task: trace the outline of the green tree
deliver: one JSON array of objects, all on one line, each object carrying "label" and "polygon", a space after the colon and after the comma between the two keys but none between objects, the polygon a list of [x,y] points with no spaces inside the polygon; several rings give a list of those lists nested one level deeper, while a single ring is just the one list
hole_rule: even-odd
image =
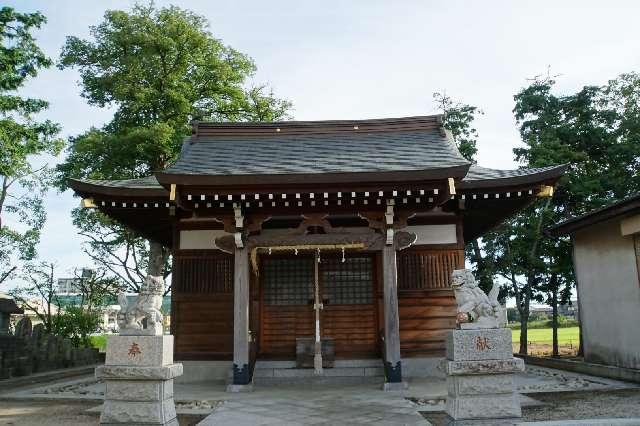
[{"label": "green tree", "polygon": [[[478,132],[474,126],[474,122],[477,116],[483,114],[483,111],[476,107],[452,99],[444,93],[437,92],[433,94],[433,98],[439,110],[443,115],[443,126],[450,131],[454,142],[464,158],[475,163],[475,156],[477,153],[477,144]],[[475,275],[481,287],[486,293],[492,288],[495,272],[490,261],[486,260],[483,254],[481,237],[471,241],[466,244],[466,256],[471,262],[473,266]]]},{"label": "green tree", "polygon": [[443,124],[446,129],[450,131],[456,145],[462,156],[468,160],[475,163],[475,156],[477,153],[477,140],[478,134],[473,124],[477,115],[482,115],[484,112],[477,107],[462,103],[454,100],[444,93],[437,92],[433,94],[433,98],[439,109],[444,115]]},{"label": "green tree", "polygon": [[[566,175],[560,180],[553,198],[538,202],[507,224],[506,233],[515,241],[509,246],[504,238],[496,240],[498,251],[492,254],[494,261],[509,250],[514,263],[503,265],[508,276],[525,278],[522,286],[510,285],[520,311],[522,326],[520,352],[526,353],[526,323],[529,313],[529,303],[532,299],[545,300],[556,308],[553,323],[557,329],[557,304],[567,302],[574,280],[568,238],[555,239],[544,235],[544,228],[569,217],[575,216],[625,197],[640,190],[640,176],[638,172],[640,156],[640,78],[636,73],[624,74],[602,86],[586,86],[574,94],[556,95],[553,91],[555,80],[550,77],[536,79],[515,96],[514,114],[519,126],[524,147],[514,149],[515,158],[525,167],[542,167],[565,163],[569,165]],[[557,355],[557,336],[554,345]]]},{"label": "green tree", "polygon": [[[562,317],[558,313],[559,304],[563,305],[569,303],[571,295],[571,289],[575,281],[571,260],[571,256],[564,255],[571,251],[570,242],[565,240],[561,240],[556,244],[552,242],[552,247],[545,251],[550,254],[545,261],[549,265],[545,281],[541,287],[541,291],[545,294],[545,302],[552,307],[552,317],[551,321],[552,335],[552,356],[559,356],[558,335],[558,329],[561,324]],[[547,241],[553,241],[548,238]]]},{"label": "green tree", "polygon": [[90,346],[89,335],[100,330],[101,320],[101,308],[108,299],[115,299],[120,288],[114,279],[106,276],[106,270],[91,270],[84,268],[74,271],[76,281],[74,294],[68,295],[59,294],[57,286],[55,262],[40,262],[26,265],[24,269],[22,284],[12,289],[10,293],[21,306],[35,315],[44,324],[45,332],[70,339],[75,346]]},{"label": "green tree", "polygon": [[527,353],[528,325],[530,314],[530,306],[532,301],[543,302],[541,290],[544,280],[545,264],[541,256],[541,247],[544,225],[549,222],[550,208],[550,198],[535,203],[482,237],[484,256],[483,262],[491,265],[492,271],[504,283],[503,288],[507,295],[514,298],[519,316],[521,334],[519,351],[522,355]]},{"label": "green tree", "polygon": [[[640,175],[637,170],[640,163],[640,77],[634,73],[624,74],[602,86],[586,86],[574,94],[559,96],[553,93],[555,81],[550,77],[536,79],[516,94],[514,112],[524,146],[514,149],[515,159],[524,167],[543,167],[567,163],[568,171],[558,184],[554,197],[537,201],[517,215],[483,236],[481,240],[471,242],[467,251],[482,287],[487,289],[495,277],[499,277],[507,294],[515,299],[521,324],[520,353],[527,353],[527,325],[532,301],[549,303],[553,308],[554,354],[558,353],[557,345],[558,305],[568,302],[574,282],[570,252],[570,241],[566,238],[555,239],[544,235],[544,228],[572,216],[578,215],[640,191]],[[461,134],[477,136],[471,125],[473,118],[457,113],[445,115],[445,123],[454,134],[454,129],[472,129]],[[441,95],[443,112],[455,104]]]},{"label": "green tree", "polygon": [[26,265],[24,269],[23,280],[24,284],[14,288],[9,293],[24,309],[33,313],[40,321],[43,325],[47,333],[54,333],[56,321],[60,304],[58,295],[56,291],[55,270],[57,265],[53,262],[40,262]]},{"label": "green tree", "polygon": [[[69,36],[63,48],[59,64],[60,68],[76,68],[80,74],[83,95],[91,105],[116,107],[112,121],[100,129],[94,128],[70,139],[65,162],[58,167],[58,184],[61,190],[67,188],[66,177],[80,177],[107,179],[139,178],[165,168],[178,156],[183,138],[189,135],[191,120],[234,121],[260,121],[282,119],[291,107],[289,102],[277,98],[264,86],[247,86],[257,67],[249,57],[225,45],[210,33],[206,18],[173,6],[157,9],[153,5],[143,6],[137,5],[131,11],[111,10],[106,12],[101,24],[91,27],[91,38],[86,40]],[[132,289],[139,289],[141,264],[146,265],[147,272],[156,275],[167,274],[168,252],[155,242],[144,243],[115,223],[99,213],[83,214],[75,211],[74,221],[86,230],[90,220],[101,227],[88,247],[96,262],[104,264],[102,254],[108,253],[107,268],[118,269],[118,274]],[[135,251],[127,257],[127,249]]]},{"label": "green tree", "polygon": [[57,155],[62,148],[62,141],[55,138],[59,130],[57,125],[49,121],[35,121],[34,116],[48,108],[48,103],[44,100],[20,97],[18,91],[28,79],[36,76],[39,70],[50,66],[51,62],[37,45],[31,32],[40,28],[47,20],[41,13],[20,13],[6,6],[0,10],[0,284],[14,275],[21,261],[29,261],[35,258],[41,230],[46,218],[42,203],[42,199],[50,180],[49,168],[45,167],[33,168],[34,157],[45,153]]}]

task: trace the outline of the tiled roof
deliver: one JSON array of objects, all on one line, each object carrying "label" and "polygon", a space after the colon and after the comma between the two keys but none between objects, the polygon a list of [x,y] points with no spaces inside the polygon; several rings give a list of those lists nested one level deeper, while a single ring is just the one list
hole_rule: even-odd
[{"label": "tiled roof", "polygon": [[438,129],[423,129],[425,130],[358,133],[271,135],[256,137],[193,137],[179,161],[163,172],[169,174],[227,175],[242,175],[307,174],[409,171],[463,166],[470,164]]},{"label": "tiled roof", "polygon": [[475,181],[484,180],[505,179],[543,173],[554,170],[561,166],[552,166],[540,168],[524,168],[507,170],[493,169],[482,167],[474,164],[470,168],[463,181]]},{"label": "tiled roof", "polygon": [[168,192],[157,180],[155,176],[148,176],[143,178],[116,180],[78,179],[69,179],[70,186],[79,194],[83,196],[89,195],[93,193],[98,193],[116,196],[120,195],[125,196],[163,196]]},{"label": "tiled roof", "polygon": [[226,186],[235,185],[349,184],[435,180],[451,177],[461,179],[460,189],[473,189],[494,186],[518,185],[555,180],[563,173],[564,165],[534,169],[496,170],[473,165],[462,156],[443,128],[441,115],[426,116],[368,120],[300,121],[258,123],[195,123],[192,136],[185,140],[180,158],[170,167],[154,176],[116,181],[83,179],[70,181],[76,191],[87,194],[97,190],[108,195],[164,195],[169,184]]},{"label": "tiled roof", "polygon": [[505,185],[514,185],[530,183],[532,181],[537,181],[542,182],[546,180],[556,180],[565,172],[567,165],[552,166],[540,168],[525,168],[506,170],[491,169],[482,167],[474,164],[469,169],[461,184],[460,188],[476,188]]},{"label": "tiled roof", "polygon": [[81,181],[87,184],[98,186],[104,186],[137,189],[161,189],[162,187],[158,182],[155,176],[148,176],[146,177],[133,179],[113,180],[82,179]]}]

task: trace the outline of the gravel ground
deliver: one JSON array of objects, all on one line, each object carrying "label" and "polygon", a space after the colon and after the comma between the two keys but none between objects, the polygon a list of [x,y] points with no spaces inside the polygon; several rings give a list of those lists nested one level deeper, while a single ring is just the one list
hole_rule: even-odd
[{"label": "gravel ground", "polygon": [[523,408],[523,418],[530,421],[602,418],[621,418],[640,417],[640,389],[624,389],[622,390],[594,391],[564,392],[544,393],[527,394],[529,396],[546,404],[546,406]]},{"label": "gravel ground", "polygon": [[50,401],[11,401],[5,400],[0,402],[0,425],[15,425],[34,426],[53,425],[55,424],[68,426],[87,425],[97,425],[99,422],[98,416],[94,414],[85,414],[86,410],[96,405],[95,402],[72,402]]},{"label": "gravel ground", "polygon": [[[76,402],[52,401],[32,401],[2,400],[0,403],[0,425],[33,426],[58,425],[71,426],[99,425],[99,415],[95,413],[86,414],[85,410],[96,406],[95,401]],[[187,415],[179,415],[178,419],[180,426],[189,426],[197,424],[205,416]]]},{"label": "gravel ground", "polygon": [[[530,421],[596,418],[619,418],[640,417],[640,389],[624,389],[620,390],[565,392],[533,393],[527,395],[544,403],[544,406],[523,408],[523,420]],[[98,414],[86,414],[86,410],[96,405],[95,401],[35,401],[1,400],[0,405],[0,425],[40,426],[47,425],[63,425],[67,426],[92,425],[98,425]],[[203,416],[178,416],[180,426],[194,425],[201,420]]]}]

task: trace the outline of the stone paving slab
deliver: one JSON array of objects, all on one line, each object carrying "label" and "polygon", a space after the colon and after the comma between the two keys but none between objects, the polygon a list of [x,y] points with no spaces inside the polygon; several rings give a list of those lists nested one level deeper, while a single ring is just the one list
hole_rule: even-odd
[{"label": "stone paving slab", "polygon": [[204,426],[228,424],[236,426],[245,425],[393,425],[426,425],[430,424],[418,413],[418,405],[407,400],[402,393],[394,393],[384,392],[376,386],[366,386],[331,387],[302,391],[299,386],[280,387],[276,389],[258,386],[253,394],[240,400],[228,400],[198,425]]},{"label": "stone paving slab", "polygon": [[597,419],[565,420],[551,421],[523,422],[516,423],[515,426],[533,425],[538,426],[640,426],[640,418],[630,418],[626,419],[620,418],[599,418]]},{"label": "stone paving slab", "polygon": [[[382,392],[379,385],[369,384],[342,386],[307,386],[303,384],[287,386],[256,386],[253,393],[233,394],[225,392],[225,384],[221,382],[203,382],[188,384],[175,384],[175,398],[178,412],[187,409],[202,414],[213,411],[204,424],[212,424],[214,419],[221,424],[240,426],[244,424],[388,424],[405,424],[428,425],[419,412],[442,411],[447,392],[446,380],[435,378],[409,379],[409,389],[399,392]],[[519,392],[528,394],[534,398],[537,392],[560,392],[582,390],[605,390],[631,388],[639,388],[636,384],[535,366],[527,366],[526,372],[516,375],[516,386]],[[40,400],[44,399],[77,400],[95,400],[97,404],[103,399],[104,383],[90,376],[79,379],[66,380],[25,388],[0,390],[0,399]],[[521,405],[534,405],[540,402],[525,395],[520,395]],[[212,408],[205,408],[208,403]],[[625,425],[634,423],[619,423]]]}]

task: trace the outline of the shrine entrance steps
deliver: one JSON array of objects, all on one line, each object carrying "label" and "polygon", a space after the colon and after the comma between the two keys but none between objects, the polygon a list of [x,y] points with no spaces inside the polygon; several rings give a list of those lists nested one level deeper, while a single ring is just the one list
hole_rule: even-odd
[{"label": "shrine entrance steps", "polygon": [[323,368],[323,375],[315,375],[313,368],[296,368],[296,361],[278,361],[258,360],[255,365],[253,377],[253,384],[258,385],[308,384],[330,385],[369,384],[384,384],[384,373],[382,361],[378,359],[350,359],[348,360],[335,360],[334,368]]}]

